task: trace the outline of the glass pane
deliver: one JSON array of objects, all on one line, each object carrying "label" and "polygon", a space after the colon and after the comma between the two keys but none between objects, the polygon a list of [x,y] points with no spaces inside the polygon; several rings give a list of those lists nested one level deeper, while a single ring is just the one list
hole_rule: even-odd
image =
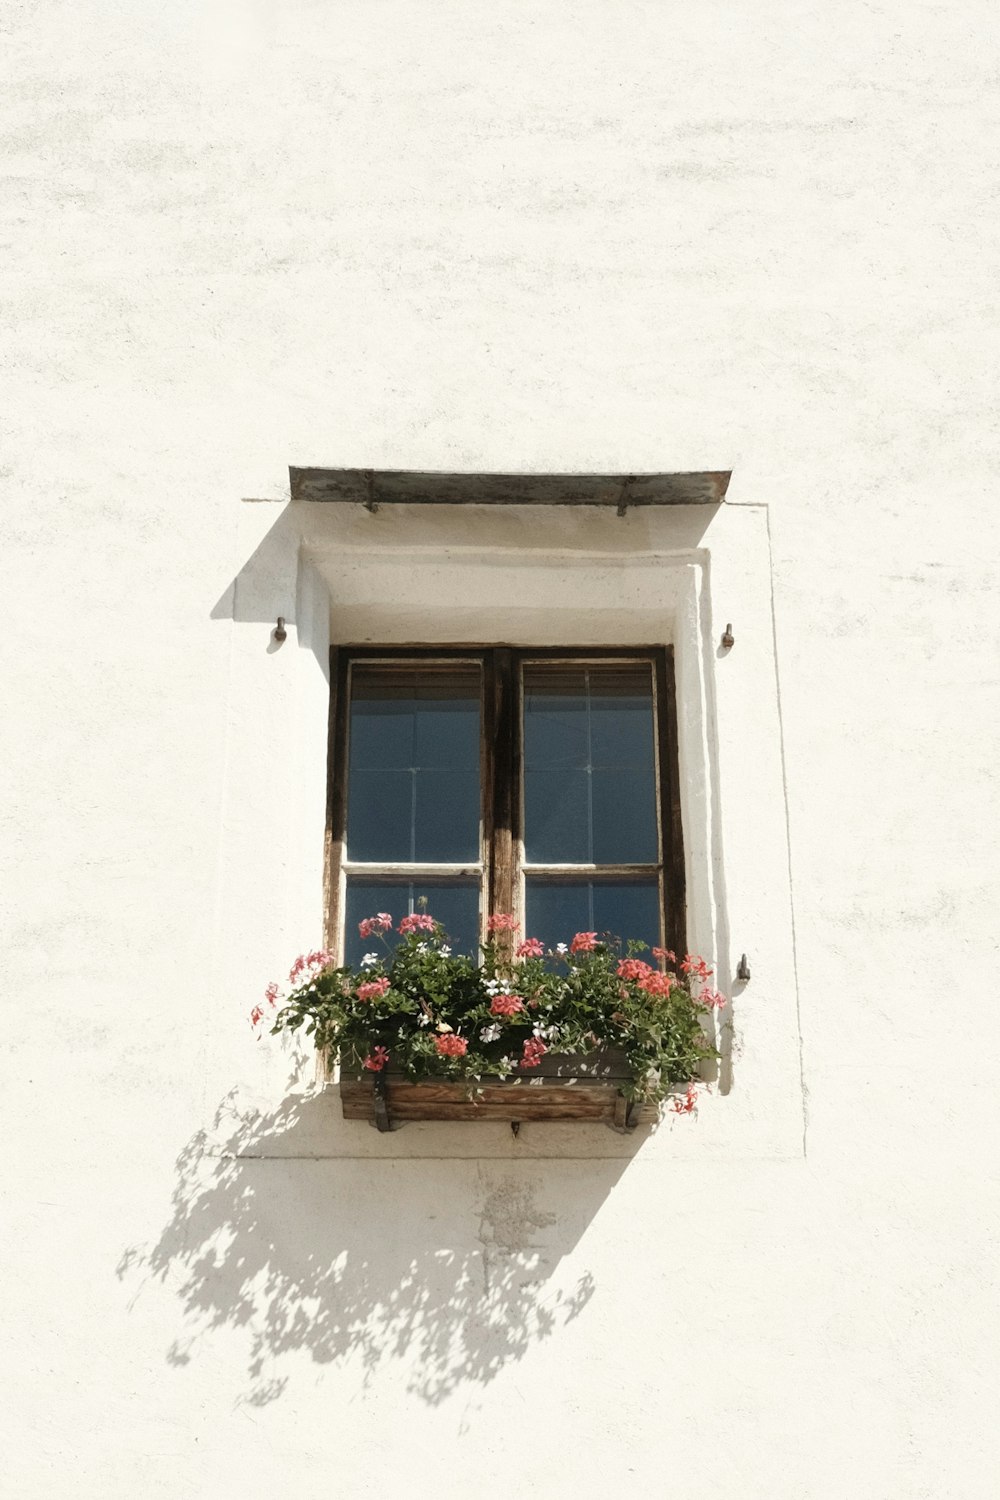
[{"label": "glass pane", "polygon": [[525,857],[528,863],[656,863],[658,859],[652,671],[648,665],[624,666],[553,664],[531,664],[524,668],[524,816]]},{"label": "glass pane", "polygon": [[590,862],[588,832],[590,825],[590,778],[586,770],[555,771],[547,769],[530,769],[527,765],[524,772],[525,824],[531,835],[526,840],[526,861],[570,864]]},{"label": "glass pane", "polygon": [[403,665],[390,668],[357,664],[352,668],[347,809],[347,858],[360,862],[478,862],[480,855],[480,671],[478,665],[460,664],[445,670]]},{"label": "glass pane", "polygon": [[628,939],[642,940],[651,947],[660,943],[660,904],[658,883],[655,878],[607,881],[557,881],[527,878],[525,889],[526,906],[525,935],[539,938],[550,948],[561,942],[569,944],[576,931],[594,931],[620,938],[624,947]]},{"label": "glass pane", "polygon": [[[432,882],[419,879],[412,882],[349,878],[347,884],[345,924],[345,963],[357,965],[366,952],[386,953],[386,946],[377,938],[362,940],[358,932],[359,921],[382,911],[391,913],[396,929],[401,918],[421,909],[417,904],[420,897],[426,896],[428,913],[444,926],[455,952],[478,955],[480,890],[478,881]],[[389,952],[394,948],[399,934],[392,932],[386,934]]]}]

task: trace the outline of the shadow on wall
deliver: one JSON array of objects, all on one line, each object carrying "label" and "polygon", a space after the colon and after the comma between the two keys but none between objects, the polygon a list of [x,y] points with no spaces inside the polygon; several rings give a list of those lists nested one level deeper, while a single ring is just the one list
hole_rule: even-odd
[{"label": "shadow on wall", "polygon": [[[279,1369],[284,1356],[305,1354],[318,1364],[358,1364],[366,1384],[383,1363],[398,1362],[409,1371],[408,1389],[431,1405],[465,1385],[490,1382],[505,1366],[576,1318],[596,1291],[591,1274],[556,1274],[626,1167],[627,1160],[579,1161],[551,1165],[428,1160],[310,1159],[293,1153],[297,1135],[308,1142],[317,1096],[289,1096],[278,1110],[243,1122],[227,1137],[235,1112],[228,1098],[218,1110],[214,1132],[198,1131],[180,1155],[171,1217],[155,1245],[127,1249],[117,1267],[122,1281],[155,1279],[175,1289],[185,1309],[185,1333],[165,1353],[169,1364],[190,1363],[200,1343],[222,1328],[245,1330],[250,1339],[247,1400],[260,1406],[280,1397],[289,1380]],[[541,1203],[535,1191],[542,1182],[553,1200]]]},{"label": "shadow on wall", "polygon": [[[658,553],[664,548],[663,515],[669,516],[669,550],[680,554],[700,551],[712,521],[721,508],[719,504],[635,507],[619,519],[611,508],[594,506],[384,505],[373,515],[360,506],[297,501],[282,502],[242,500],[250,517],[262,506],[273,519],[211,608],[210,619],[274,624],[278,615],[296,620],[299,563],[302,552],[341,568],[344,548],[366,556],[400,553],[407,581],[424,562],[431,567],[459,544],[474,549],[479,567],[490,563],[506,579],[512,566],[510,548],[517,546],[520,563],[534,555],[544,561],[578,552],[582,559],[604,552],[608,565],[626,565],[649,549]],[[427,606],[438,611],[444,602],[437,593],[428,593]],[[369,603],[385,603],[374,592]]]},{"label": "shadow on wall", "polygon": [[293,504],[278,505],[273,502],[245,502],[251,506],[266,505],[268,514],[275,513],[273,523],[212,607],[209,617],[214,620],[231,619],[240,622],[275,622],[278,613],[294,616],[294,588],[303,524],[299,508]]}]

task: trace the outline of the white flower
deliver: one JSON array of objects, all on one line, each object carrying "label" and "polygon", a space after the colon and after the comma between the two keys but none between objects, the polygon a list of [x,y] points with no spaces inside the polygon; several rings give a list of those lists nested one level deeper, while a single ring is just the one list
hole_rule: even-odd
[{"label": "white flower", "polygon": [[418,1025],[421,1027],[427,1027],[430,1023],[431,1019],[426,1013],[421,1013],[418,1017]]},{"label": "white flower", "polygon": [[367,953],[362,957],[360,967],[367,968],[380,961],[378,953]]},{"label": "white flower", "polygon": [[562,943],[556,945],[556,949],[555,951],[559,954],[563,955],[568,952],[568,948],[566,944]]},{"label": "white flower", "polygon": [[501,984],[497,979],[493,978],[484,981],[484,988],[490,996],[495,996]]},{"label": "white flower", "polygon": [[452,950],[449,946],[443,945],[439,950],[441,957],[447,957],[451,956]]},{"label": "white flower", "polygon": [[418,953],[426,953],[428,950],[428,945],[426,942],[422,942],[418,944],[417,943],[415,951]]},{"label": "white flower", "polygon": [[484,1042],[488,1043],[496,1040],[500,1037],[502,1029],[499,1024],[494,1023],[487,1026],[480,1032],[480,1039]]}]

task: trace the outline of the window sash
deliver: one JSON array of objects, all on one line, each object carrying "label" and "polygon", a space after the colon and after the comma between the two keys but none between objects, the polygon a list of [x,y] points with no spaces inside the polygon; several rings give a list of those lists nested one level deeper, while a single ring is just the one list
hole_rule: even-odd
[{"label": "window sash", "polygon": [[[655,940],[664,945],[667,935],[664,865],[664,838],[661,790],[660,748],[658,733],[661,709],[655,659],[647,653],[631,655],[623,651],[610,655],[600,653],[550,656],[527,652],[521,654],[518,663],[520,746],[520,803],[517,896],[516,909],[523,922],[527,913],[529,880],[537,887],[541,886],[602,884],[613,885],[627,879],[656,881],[660,927]],[[526,824],[525,753],[527,741],[527,677],[532,667],[564,667],[577,671],[590,667],[607,672],[618,670],[621,675],[640,667],[646,669],[653,729],[653,810],[656,832],[656,859],[643,861],[572,861],[528,860],[526,852]],[[638,933],[622,932],[623,939]]]},{"label": "window sash", "polygon": [[[668,648],[533,648],[347,647],[332,648],[326,870],[327,945],[342,959],[344,943],[343,922],[348,876],[399,882],[427,880],[429,888],[446,878],[479,881],[481,938],[490,912],[513,911],[523,920],[527,880],[555,882],[652,878],[658,883],[661,942],[677,951],[684,951],[685,904],[672,650]],[[657,861],[609,864],[526,861],[524,843],[524,668],[536,664],[610,668],[644,666],[651,668],[657,849]],[[395,672],[411,666],[424,673],[476,664],[481,671],[480,859],[456,862],[351,861],[345,842],[346,826],[351,674],[354,664]]]}]

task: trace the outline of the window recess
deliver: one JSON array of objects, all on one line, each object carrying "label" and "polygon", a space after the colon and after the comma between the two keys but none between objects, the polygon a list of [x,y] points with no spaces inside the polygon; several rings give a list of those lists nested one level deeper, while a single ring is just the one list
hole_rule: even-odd
[{"label": "window recess", "polygon": [[583,929],[684,949],[684,893],[672,659],[669,647],[625,651],[427,648],[388,650],[342,647],[333,651],[328,847],[328,942],[346,962],[358,962],[365,948],[357,934],[358,921],[378,910],[390,911],[397,922],[423,898],[462,951],[476,952],[490,911],[515,911],[524,933],[552,945]]}]

